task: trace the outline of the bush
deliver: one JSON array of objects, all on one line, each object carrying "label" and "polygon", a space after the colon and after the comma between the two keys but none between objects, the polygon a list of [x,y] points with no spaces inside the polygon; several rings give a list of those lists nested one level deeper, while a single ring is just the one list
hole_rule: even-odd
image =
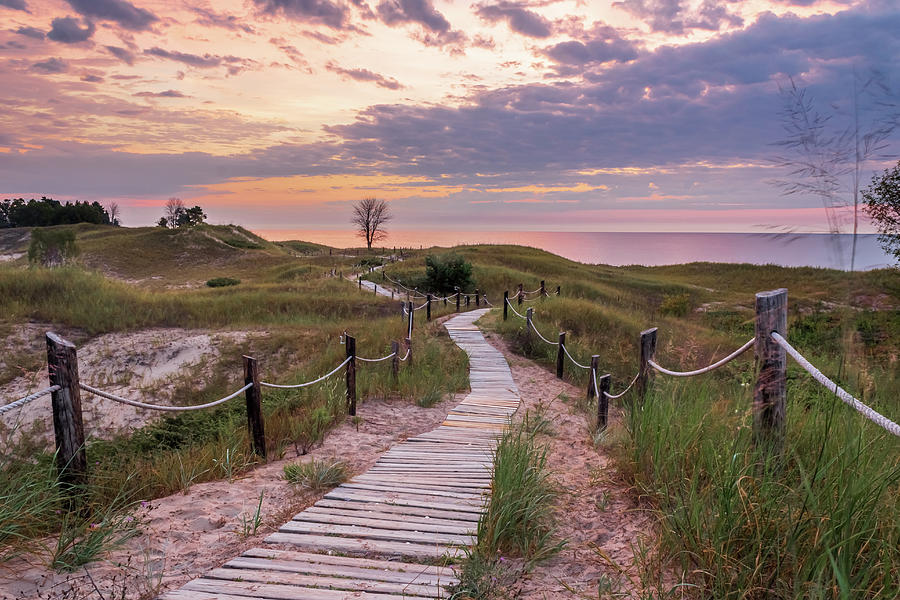
[{"label": "bush", "polygon": [[31,240],[28,252],[28,260],[33,264],[39,264],[46,267],[60,266],[77,255],[78,251],[75,241],[75,232],[69,229],[54,229],[34,228],[31,234]]},{"label": "bush", "polygon": [[690,294],[685,293],[681,294],[665,294],[659,308],[660,313],[664,315],[669,315],[679,317],[685,316],[690,312],[691,306]]},{"label": "bush", "polygon": [[239,284],[241,280],[227,277],[218,277],[209,280],[205,283],[209,287],[219,287],[234,286]]},{"label": "bush", "polygon": [[459,255],[452,253],[440,255],[427,255],[426,260],[426,288],[434,292],[445,294],[450,294],[458,288],[462,293],[474,289],[475,283],[472,276],[472,265]]},{"label": "bush", "polygon": [[349,479],[350,470],[348,465],[343,461],[333,460],[317,460],[301,463],[291,463],[284,466],[284,478],[291,483],[311,490],[318,491],[333,488]]}]

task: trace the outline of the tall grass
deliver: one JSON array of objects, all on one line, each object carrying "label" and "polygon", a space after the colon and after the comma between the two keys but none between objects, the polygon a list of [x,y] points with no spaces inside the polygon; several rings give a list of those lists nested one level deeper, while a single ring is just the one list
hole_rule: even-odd
[{"label": "tall grass", "polygon": [[892,598],[900,596],[900,454],[894,438],[853,414],[835,398],[805,384],[791,386],[787,418],[787,452],[778,460],[759,452],[752,444],[749,388],[717,382],[703,384],[660,381],[645,404],[631,412],[627,425],[631,443],[622,449],[618,462],[631,474],[638,489],[655,503],[662,519],[660,529],[666,556],[713,598]]}]

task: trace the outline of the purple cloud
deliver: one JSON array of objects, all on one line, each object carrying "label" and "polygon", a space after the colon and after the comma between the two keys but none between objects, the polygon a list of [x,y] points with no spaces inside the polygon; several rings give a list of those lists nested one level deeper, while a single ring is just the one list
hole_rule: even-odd
[{"label": "purple cloud", "polygon": [[434,8],[431,0],[382,0],[377,6],[377,12],[381,20],[388,25],[393,25],[405,23],[418,23],[430,31],[438,33],[448,32],[451,28],[450,24],[442,14]]},{"label": "purple cloud", "polygon": [[51,30],[46,36],[51,40],[68,44],[79,43],[88,40],[93,34],[96,28],[94,24],[88,21],[85,28],[80,28],[78,20],[72,17],[65,17],[63,18],[56,18],[52,21]]},{"label": "purple cloud", "polygon": [[342,29],[346,27],[348,12],[346,5],[336,3],[329,0],[252,0],[265,14],[283,14],[286,18],[313,23],[319,23],[335,29]]},{"label": "purple cloud", "polygon": [[81,77],[81,81],[92,83],[102,83],[104,80],[104,78],[100,76],[92,74],[86,74]]},{"label": "purple cloud", "polygon": [[15,33],[28,37],[39,40],[43,40],[45,36],[44,32],[36,28],[32,27],[27,27],[23,26],[15,30]]},{"label": "purple cloud", "polygon": [[189,7],[198,17],[197,22],[202,25],[218,27],[234,31],[242,31],[249,34],[255,33],[255,30],[250,26],[241,22],[240,18],[234,15],[221,14],[199,7]]},{"label": "purple cloud", "polygon": [[153,23],[159,21],[158,17],[149,11],[135,6],[125,0],[67,0],[74,10],[83,16],[96,19],[116,22],[123,28],[133,31],[139,31],[148,30]]},{"label": "purple cloud", "polygon": [[26,4],[24,0],[0,0],[0,6],[5,7],[16,10],[20,10],[25,12],[29,12]]},{"label": "purple cloud", "polygon": [[135,55],[128,50],[120,47],[106,45],[105,48],[114,56],[123,62],[129,65],[133,65],[135,61]]},{"label": "purple cloud", "polygon": [[511,30],[526,36],[537,38],[547,38],[553,33],[550,21],[535,12],[530,10],[517,2],[501,2],[493,5],[483,5],[477,8],[476,14],[483,19],[492,23],[502,20],[506,21]]},{"label": "purple cloud", "polygon": [[35,63],[31,66],[32,70],[40,71],[45,73],[52,74],[62,73],[68,70],[68,64],[60,58],[52,57],[47,60]]},{"label": "purple cloud", "polygon": [[190,97],[177,90],[170,89],[160,92],[153,92],[147,91],[139,92],[132,95],[138,97],[172,98],[186,98]]},{"label": "purple cloud", "polygon": [[332,62],[326,64],[327,70],[350,78],[357,81],[372,82],[381,87],[393,90],[397,90],[405,87],[396,80],[396,79],[384,76],[366,69],[345,69]]},{"label": "purple cloud", "polygon": [[717,31],[724,25],[739,26],[743,24],[743,20],[737,15],[730,13],[725,5],[715,0],[705,0],[696,11],[691,11],[685,4],[683,0],[623,0],[619,2],[614,2],[613,6],[620,8],[643,20],[653,31],[677,34],[681,34],[690,29],[701,29]]},{"label": "purple cloud", "polygon": [[144,54],[150,55],[179,62],[198,68],[209,68],[216,67],[222,64],[223,60],[222,56],[208,54],[200,55],[167,50],[157,47],[144,50]]}]

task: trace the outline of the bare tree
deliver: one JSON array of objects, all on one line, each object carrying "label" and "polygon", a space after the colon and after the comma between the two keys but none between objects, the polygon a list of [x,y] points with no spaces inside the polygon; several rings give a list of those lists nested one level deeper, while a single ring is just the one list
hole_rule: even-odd
[{"label": "bare tree", "polygon": [[164,208],[164,218],[169,228],[174,228],[178,226],[179,217],[186,211],[185,206],[182,200],[176,197],[170,197],[167,201]]},{"label": "bare tree", "polygon": [[110,220],[110,224],[114,226],[120,226],[120,209],[118,203],[113,201],[108,203],[106,210]]},{"label": "bare tree", "polygon": [[386,202],[372,197],[368,197],[354,204],[352,222],[357,230],[357,234],[366,240],[367,248],[371,249],[374,242],[384,239],[388,235],[383,226],[393,218]]}]

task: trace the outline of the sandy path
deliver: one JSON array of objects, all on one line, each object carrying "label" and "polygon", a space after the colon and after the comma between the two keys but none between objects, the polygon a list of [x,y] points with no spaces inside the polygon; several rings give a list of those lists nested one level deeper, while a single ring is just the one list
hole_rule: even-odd
[{"label": "sandy path", "polygon": [[[526,411],[541,411],[552,424],[552,433],[541,438],[549,445],[548,463],[560,493],[555,505],[557,535],[567,541],[565,548],[558,555],[539,564],[513,586],[512,597],[527,600],[539,600],[559,598],[640,597],[641,579],[635,560],[635,549],[639,543],[653,548],[653,517],[649,511],[642,510],[603,447],[595,448],[592,442],[586,415],[575,406],[575,400],[584,396],[586,390],[557,379],[553,373],[531,361],[511,352],[500,336],[486,332],[485,339],[503,352],[509,363],[523,402],[519,417]],[[620,426],[621,413],[611,406],[611,430]]]}]

